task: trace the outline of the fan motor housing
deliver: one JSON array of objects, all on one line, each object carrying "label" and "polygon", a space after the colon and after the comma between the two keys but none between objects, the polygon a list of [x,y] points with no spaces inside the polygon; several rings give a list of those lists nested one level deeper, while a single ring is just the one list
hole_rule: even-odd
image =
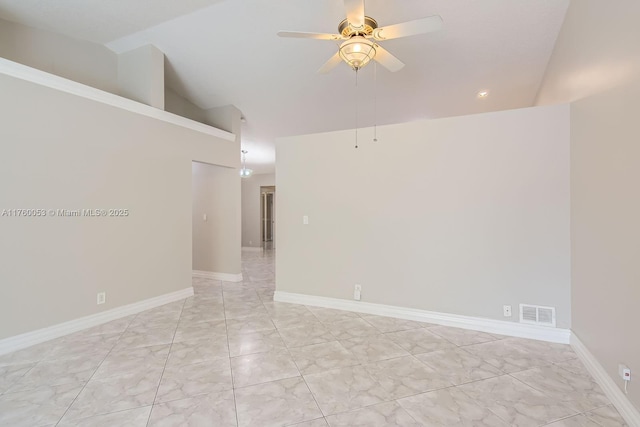
[{"label": "fan motor housing", "polygon": [[376,20],[368,16],[364,16],[364,24],[362,28],[358,28],[353,27],[346,18],[340,23],[338,27],[338,31],[343,37],[348,38],[357,35],[368,36],[372,35],[374,30],[379,26]]}]

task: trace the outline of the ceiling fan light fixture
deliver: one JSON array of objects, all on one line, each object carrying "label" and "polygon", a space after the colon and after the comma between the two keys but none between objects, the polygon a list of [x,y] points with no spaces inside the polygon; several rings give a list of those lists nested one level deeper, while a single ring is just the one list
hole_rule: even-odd
[{"label": "ceiling fan light fixture", "polygon": [[356,35],[343,42],[340,46],[339,51],[340,57],[352,68],[356,71],[365,66],[375,57],[376,52],[375,43],[362,36]]},{"label": "ceiling fan light fixture", "polygon": [[239,172],[241,178],[248,178],[252,176],[253,172],[253,170],[246,167],[246,153],[249,152],[245,150],[241,150],[242,154],[242,167]]}]

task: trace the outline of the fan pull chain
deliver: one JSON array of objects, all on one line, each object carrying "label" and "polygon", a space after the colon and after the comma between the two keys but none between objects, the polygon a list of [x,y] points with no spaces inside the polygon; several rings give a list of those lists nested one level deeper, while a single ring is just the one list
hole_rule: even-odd
[{"label": "fan pull chain", "polygon": [[355,140],[355,147],[357,150],[358,146],[358,95],[358,69],[355,70],[356,76],[355,83],[355,100],[356,106],[355,111],[356,119]]},{"label": "fan pull chain", "polygon": [[377,142],[378,141],[377,136],[377,63],[378,62],[374,61],[374,135],[373,142]]}]

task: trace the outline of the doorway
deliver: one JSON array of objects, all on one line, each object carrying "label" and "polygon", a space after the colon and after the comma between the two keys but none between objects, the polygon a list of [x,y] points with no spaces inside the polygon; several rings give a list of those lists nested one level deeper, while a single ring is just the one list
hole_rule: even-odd
[{"label": "doorway", "polygon": [[262,246],[266,249],[275,249],[275,234],[276,230],[275,215],[275,186],[263,186],[261,189],[261,226]]}]

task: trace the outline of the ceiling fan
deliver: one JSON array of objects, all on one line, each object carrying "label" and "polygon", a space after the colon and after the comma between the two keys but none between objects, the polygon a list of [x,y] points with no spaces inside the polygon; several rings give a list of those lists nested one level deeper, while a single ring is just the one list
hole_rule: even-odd
[{"label": "ceiling fan", "polygon": [[364,0],[344,0],[347,18],[341,21],[338,27],[338,34],[317,33],[288,31],[281,31],[276,34],[281,37],[304,38],[342,42],[337,53],[328,60],[317,72],[322,73],[328,73],[343,60],[356,71],[368,64],[372,58],[393,73],[404,67],[403,63],[376,42],[437,31],[442,28],[442,18],[438,15],[431,16],[385,27],[379,27],[376,20],[364,14]]}]

